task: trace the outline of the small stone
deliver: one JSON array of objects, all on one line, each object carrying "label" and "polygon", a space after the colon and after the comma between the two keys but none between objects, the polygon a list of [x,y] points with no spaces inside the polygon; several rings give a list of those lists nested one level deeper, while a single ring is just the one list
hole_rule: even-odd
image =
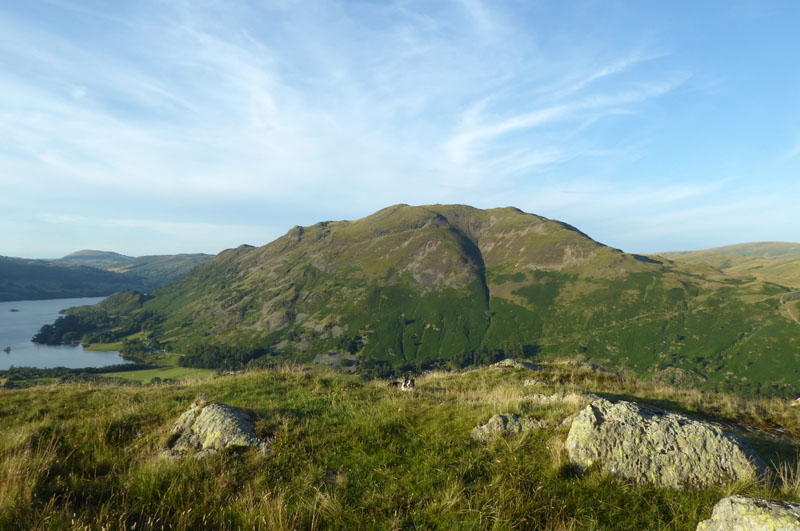
[{"label": "small stone", "polygon": [[735,495],[720,500],[715,506],[709,519],[700,522],[697,526],[697,531],[800,531],[800,504],[788,502],[777,502]]},{"label": "small stone", "polygon": [[496,414],[490,418],[487,424],[476,426],[471,433],[471,437],[478,441],[484,441],[499,435],[516,435],[532,431],[543,427],[544,423],[540,420],[529,418],[521,418],[513,414]]}]

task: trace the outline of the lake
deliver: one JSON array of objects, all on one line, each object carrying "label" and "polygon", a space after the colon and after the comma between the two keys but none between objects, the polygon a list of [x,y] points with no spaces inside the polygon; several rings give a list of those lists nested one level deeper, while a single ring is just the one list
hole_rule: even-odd
[{"label": "lake", "polygon": [[[31,301],[20,301],[0,302],[0,370],[7,369],[11,366],[20,367],[24,366],[42,368],[64,367],[71,368],[98,367],[126,363],[116,351],[99,352],[85,351],[82,346],[51,346],[34,344],[30,340],[43,325],[53,323],[59,316],[59,311],[75,306],[93,305],[101,301],[106,297],[90,297]],[[7,347],[12,348],[9,354],[1,350]]]}]

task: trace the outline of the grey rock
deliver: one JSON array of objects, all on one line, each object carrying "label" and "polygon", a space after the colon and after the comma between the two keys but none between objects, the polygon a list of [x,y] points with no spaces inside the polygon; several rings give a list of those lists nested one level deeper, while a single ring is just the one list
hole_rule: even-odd
[{"label": "grey rock", "polygon": [[172,442],[162,454],[167,457],[178,458],[191,454],[200,458],[228,448],[254,448],[263,453],[269,451],[269,442],[261,440],[255,435],[251,419],[241,410],[219,403],[209,403],[204,399],[199,399],[179,418],[171,430]]},{"label": "grey rock", "polygon": [[746,441],[734,435],[723,432],[718,426],[674,413],[654,409],[623,401],[612,403],[604,399],[599,399],[580,411],[572,423],[566,442],[566,446],[571,462],[582,471],[593,465],[638,484],[647,483],[674,488],[707,486],[753,478],[763,473],[765,466]]},{"label": "grey rock", "polygon": [[491,365],[491,367],[498,368],[505,368],[522,369],[534,371],[539,371],[542,369],[540,367],[532,363],[523,361],[519,361],[508,358],[503,360],[495,363]]},{"label": "grey rock", "polygon": [[540,420],[529,418],[521,418],[513,414],[496,414],[490,418],[487,424],[476,426],[471,433],[471,437],[478,441],[484,441],[500,435],[516,435],[532,431],[543,427],[544,423]]},{"label": "grey rock", "polygon": [[596,400],[600,397],[594,394],[559,393],[555,393],[549,396],[542,394],[534,394],[525,396],[525,399],[536,404],[552,404],[556,403],[579,404]]},{"label": "grey rock", "polygon": [[774,502],[760,499],[737,496],[730,496],[719,501],[715,506],[709,519],[700,522],[697,527],[697,531],[800,531],[800,504],[788,502]]}]

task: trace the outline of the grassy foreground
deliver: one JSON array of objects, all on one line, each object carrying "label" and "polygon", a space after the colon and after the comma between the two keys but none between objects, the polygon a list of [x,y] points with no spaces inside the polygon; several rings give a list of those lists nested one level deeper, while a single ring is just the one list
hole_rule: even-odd
[{"label": "grassy foreground", "polygon": [[[779,400],[744,400],[729,396],[689,391],[563,367],[544,373],[512,370],[482,369],[458,373],[433,373],[417,380],[417,392],[405,393],[323,368],[287,367],[199,381],[145,387],[87,384],[66,384],[0,392],[0,529],[28,528],[321,529],[397,529],[420,528],[459,529],[694,529],[720,498],[733,493],[800,501],[796,436],[800,436],[800,411]],[[563,444],[568,429],[559,423],[581,405],[536,405],[525,395],[558,391],[597,392],[613,398],[638,398],[676,410],[745,426],[753,430],[749,437],[764,458],[773,463],[774,476],[759,483],[689,491],[633,486],[595,470],[578,477],[568,464]],[[200,395],[255,412],[257,435],[273,437],[272,452],[265,457],[254,452],[232,452],[199,460],[171,462],[158,457],[174,420]],[[520,437],[480,444],[470,440],[469,431],[496,413],[511,412],[545,419],[552,427]],[[523,386],[525,379],[536,379],[540,385]],[[780,439],[759,430],[783,434]]]}]

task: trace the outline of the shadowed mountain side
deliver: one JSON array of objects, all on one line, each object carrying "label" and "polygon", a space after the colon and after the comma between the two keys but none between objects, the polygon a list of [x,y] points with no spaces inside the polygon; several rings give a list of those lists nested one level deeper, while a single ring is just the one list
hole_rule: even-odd
[{"label": "shadowed mountain side", "polygon": [[83,266],[70,267],[54,265],[48,261],[5,257],[0,257],[0,301],[29,300],[38,300],[60,298],[104,296],[119,290],[144,288],[141,281],[122,274]]}]

